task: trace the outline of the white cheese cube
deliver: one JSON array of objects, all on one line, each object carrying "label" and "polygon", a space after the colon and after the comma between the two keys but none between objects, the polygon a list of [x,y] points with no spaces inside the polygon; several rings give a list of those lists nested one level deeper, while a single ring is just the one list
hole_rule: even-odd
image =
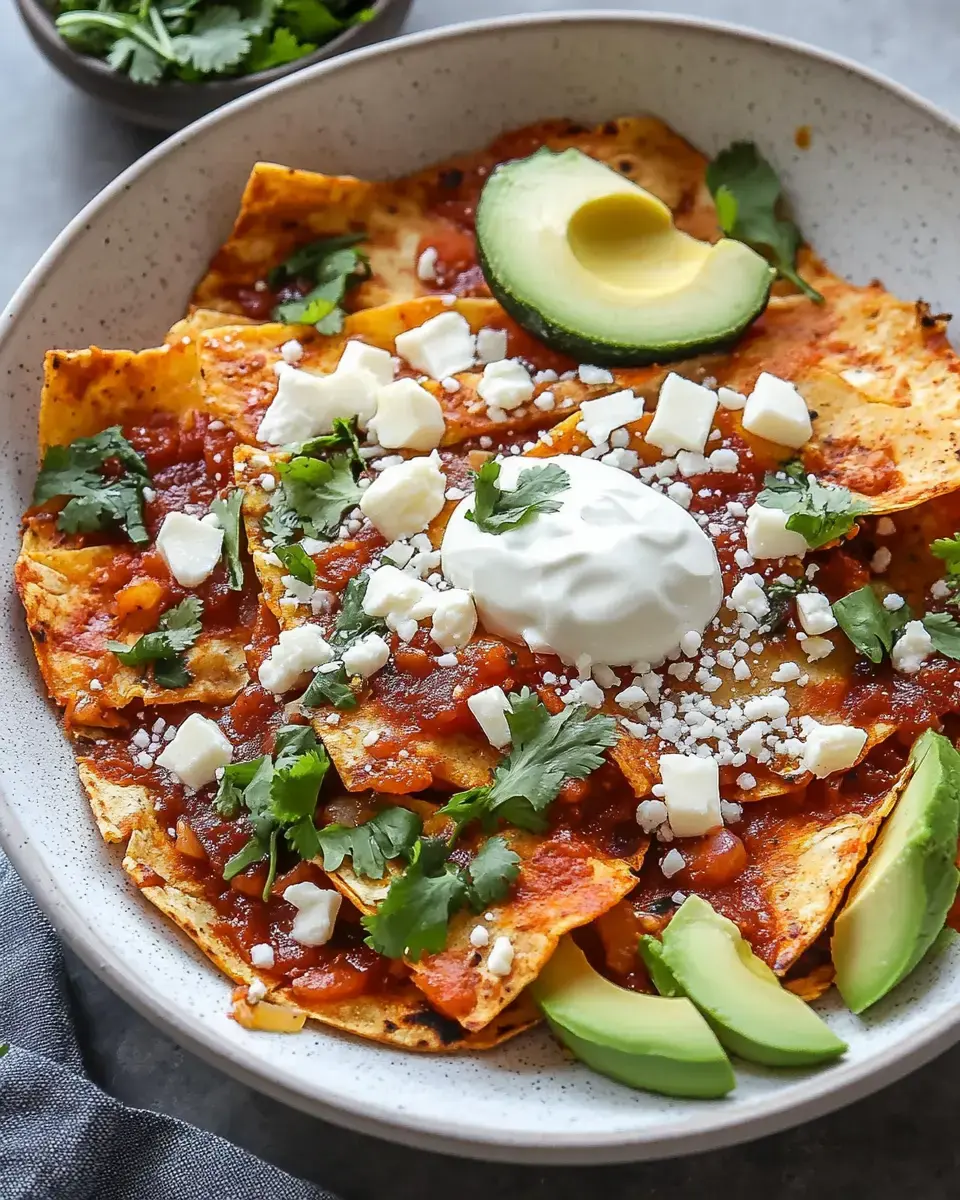
[{"label": "white cheese cube", "polygon": [[721,407],[731,411],[742,410],[745,406],[746,402],[746,398],[743,394],[724,386],[720,386],[717,391],[718,400]]},{"label": "white cheese cube", "polygon": [[278,695],[290,690],[304,673],[332,661],[333,652],[317,625],[305,624],[280,632],[278,640],[259,668],[259,681],[266,690]]},{"label": "white cheese cube", "polygon": [[185,786],[197,790],[214,781],[218,769],[230,763],[233,750],[232,745],[216,723],[198,713],[193,713],[179,726],[174,737],[156,758],[156,763],[178,777]]},{"label": "white cheese cube", "polygon": [[476,350],[477,360],[484,365],[505,359],[507,355],[508,339],[507,332],[501,329],[483,328],[477,333]]},{"label": "white cheese cube", "polygon": [[490,744],[499,749],[503,748],[511,742],[511,733],[504,713],[511,711],[509,702],[502,688],[495,685],[468,698],[467,705]]},{"label": "white cheese cube", "polygon": [[250,956],[252,965],[261,969],[272,970],[275,965],[275,955],[272,946],[268,943],[259,943],[252,946],[250,950]]},{"label": "white cheese cube", "polygon": [[796,449],[803,447],[812,436],[812,424],[805,401],[794,385],[764,371],[758,378],[751,395],[747,398],[742,421],[744,429],[767,440]]},{"label": "white cheese cube", "polygon": [[671,848],[664,857],[661,863],[661,872],[666,879],[670,879],[686,867],[686,861],[680,851],[675,848]]},{"label": "white cheese cube", "polygon": [[222,549],[223,532],[216,520],[200,519],[193,515],[181,512],[170,512],[165,516],[156,540],[157,549],[176,580],[182,587],[193,588],[205,581],[219,563]]},{"label": "white cheese cube", "polygon": [[413,459],[387,467],[364,492],[360,502],[360,508],[382,535],[391,541],[407,537],[426,529],[430,522],[444,508],[446,480],[436,457],[432,456]]},{"label": "white cheese cube", "polygon": [[533,381],[527,369],[517,359],[503,359],[486,365],[481,379],[477,387],[478,394],[489,407],[495,407],[506,413],[531,399],[534,391]]},{"label": "white cheese cube", "polygon": [[339,367],[333,374],[321,375],[289,366],[279,375],[277,392],[258,429],[257,438],[262,443],[280,445],[302,441],[332,431],[334,418],[356,417],[360,428],[365,429],[376,411],[377,381],[369,370],[359,368],[345,369]]},{"label": "white cheese cube", "polygon": [[820,635],[829,631],[837,626],[837,621],[833,613],[829,599],[822,593],[815,591],[810,591],[799,594],[796,601],[800,624],[805,632],[811,635]]},{"label": "white cheese cube", "polygon": [[397,335],[395,343],[397,353],[412,366],[437,380],[468,370],[474,364],[476,339],[470,330],[469,324],[461,314],[452,311],[442,313],[426,321],[420,326]]},{"label": "white cheese cube", "polygon": [[443,410],[435,397],[413,379],[405,377],[380,388],[377,397],[377,411],[369,426],[370,431],[380,445],[388,449],[405,448],[422,451],[429,451],[439,446],[445,431]]},{"label": "white cheese cube", "polygon": [[472,930],[469,938],[471,945],[478,949],[489,945],[489,933],[486,927],[477,924]]},{"label": "white cheese cube", "polygon": [[807,551],[807,543],[802,534],[785,528],[790,515],[780,510],[766,507],[754,502],[747,511],[746,525],[747,551],[755,559],[777,559],[790,556],[803,557]]},{"label": "white cheese cube", "polygon": [[802,770],[811,772],[817,778],[823,778],[838,771],[846,770],[855,764],[867,741],[867,735],[864,730],[851,726],[837,724],[825,725],[808,720],[806,738],[800,764]]},{"label": "white cheese cube", "polygon": [[822,636],[809,636],[801,643],[808,662],[814,662],[826,657],[834,651],[834,642]]},{"label": "white cheese cube", "polygon": [[729,598],[728,606],[738,613],[746,613],[758,620],[764,617],[769,611],[769,604],[763,586],[763,577],[754,573],[744,576],[733,588]]},{"label": "white cheese cube", "polygon": [[347,674],[351,676],[358,675],[365,679],[371,676],[383,667],[389,659],[390,646],[379,634],[371,633],[360,639],[344,652],[342,661]]},{"label": "white cheese cube", "polygon": [[490,973],[498,977],[506,977],[512,969],[514,958],[514,947],[509,937],[499,936],[495,940],[487,959],[487,968]]},{"label": "white cheese cube", "polygon": [[298,909],[291,931],[292,939],[305,946],[321,946],[326,944],[332,936],[342,900],[341,894],[333,889],[322,889],[310,881],[289,885],[283,892],[283,899]]},{"label": "white cheese cube", "polygon": [[722,825],[719,789],[719,768],[716,759],[672,754],[660,755],[659,765],[670,827],[676,837],[701,836]]},{"label": "white cheese cube", "polygon": [[919,671],[922,664],[933,652],[933,644],[930,635],[919,620],[912,620],[905,625],[902,632],[893,646],[891,653],[891,661],[894,668],[901,673],[913,674]]},{"label": "white cheese cube", "polygon": [[432,639],[444,650],[451,651],[466,646],[472,637],[477,625],[477,612],[472,594],[468,591],[457,588],[450,589],[437,593],[431,632]]},{"label": "white cheese cube", "polygon": [[702,453],[708,438],[718,402],[716,394],[674,373],[670,373],[661,386],[654,418],[645,435],[646,441],[662,449],[685,450]]},{"label": "white cheese cube", "polygon": [[436,247],[428,246],[420,254],[417,261],[417,278],[423,282],[435,282],[437,278],[436,271],[436,266],[438,259],[438,252]]},{"label": "white cheese cube", "polygon": [[393,357],[389,351],[369,345],[357,339],[346,342],[335,372],[359,370],[363,370],[372,375],[377,384],[382,387],[393,382],[395,375],[395,368]]},{"label": "white cheese cube", "polygon": [[602,385],[614,382],[614,376],[608,369],[589,364],[581,364],[578,368],[578,377],[581,382],[587,385]]},{"label": "white cheese cube", "polygon": [[642,416],[644,408],[643,396],[637,396],[632,390],[623,390],[600,398],[583,402],[580,409],[581,423],[588,438],[596,447],[608,442],[613,431],[638,420]]},{"label": "white cheese cube", "polygon": [[368,615],[386,618],[392,626],[402,620],[418,621],[432,614],[441,594],[415,576],[390,565],[384,565],[369,573],[367,588],[361,605]]}]

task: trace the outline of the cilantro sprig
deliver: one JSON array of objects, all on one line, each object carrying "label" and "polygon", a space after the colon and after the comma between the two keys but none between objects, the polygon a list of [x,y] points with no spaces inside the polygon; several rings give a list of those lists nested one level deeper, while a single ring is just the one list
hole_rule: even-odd
[{"label": "cilantro sprig", "polygon": [[299,444],[295,449],[295,454],[311,457],[324,457],[331,450],[342,450],[346,452],[355,468],[359,469],[362,465],[357,417],[348,418],[334,417],[332,421],[332,433],[320,435]]},{"label": "cilantro sprig", "polygon": [[319,840],[323,855],[323,866],[326,871],[333,872],[340,868],[347,857],[351,857],[354,871],[359,875],[372,880],[379,880],[384,877],[387,862],[410,855],[421,833],[423,823],[417,814],[401,806],[392,806],[382,810],[369,820],[355,827],[332,823],[319,831]]},{"label": "cilantro sprig", "polygon": [[[39,505],[60,497],[70,498],[58,516],[57,527],[67,533],[102,531],[119,526],[136,545],[150,540],[143,519],[143,490],[151,480],[145,461],[123,435],[120,426],[112,426],[95,435],[77,439],[68,445],[54,445],[47,448],[35,486],[32,504]],[[120,470],[106,470],[113,464]]]},{"label": "cilantro sprig", "polygon": [[[832,610],[841,629],[857,650],[875,664],[879,664],[891,651],[906,624],[915,618],[908,604],[892,611],[885,607],[872,586],[866,585],[842,598],[832,605]],[[949,613],[937,612],[924,615],[920,620],[937,652],[951,659],[960,659],[960,623]]]},{"label": "cilantro sprig", "polygon": [[517,485],[513,490],[502,489],[498,482],[502,465],[495,460],[487,460],[475,474],[474,506],[466,514],[466,518],[475,524],[482,532],[498,534],[528,523],[538,514],[558,511],[562,504],[555,497],[570,487],[569,474],[556,464],[529,468],[519,474]]},{"label": "cilantro sprig", "polygon": [[946,600],[947,604],[954,606],[960,605],[960,532],[955,532],[952,537],[935,539],[930,545],[930,551],[934,556],[943,560],[945,565],[945,571],[944,582],[949,590]]},{"label": "cilantro sprig", "polygon": [[341,653],[369,633],[377,633],[382,635],[388,630],[383,618],[371,616],[364,610],[363,603],[369,583],[369,576],[366,571],[348,581],[341,598],[341,608],[336,617],[330,640]]},{"label": "cilantro sprig", "polygon": [[781,214],[781,184],[775,171],[752,142],[739,141],[721,151],[707,167],[706,182],[715,202],[719,226],[725,234],[754,248],[765,251],[780,276],[790,281],[811,300],[822,304],[823,296],[800,276],[796,269],[796,256],[803,238],[794,222]]},{"label": "cilantro sprig", "polygon": [[265,861],[269,865],[262,899],[268,899],[275,879],[281,838],[300,859],[312,859],[320,853],[319,832],[314,824],[319,793],[330,765],[328,755],[310,726],[283,726],[276,735],[274,753],[225,767],[213,803],[216,812],[225,819],[233,819],[245,809],[254,832],[244,846],[228,860],[223,870],[223,879],[229,880],[250,866]]},{"label": "cilantro sprig", "polygon": [[211,0],[68,0],[60,0],[55,7],[57,30],[74,49],[105,60],[118,73],[126,74],[134,82],[148,84],[174,79],[192,82],[264,71],[291,62],[309,54],[351,25],[368,20],[373,11],[360,0],[245,0],[228,5]]},{"label": "cilantro sprig", "polygon": [[341,332],[345,315],[341,305],[348,290],[371,276],[371,269],[367,255],[355,247],[367,236],[360,232],[323,238],[301,247],[283,263],[272,269],[267,278],[268,285],[275,290],[290,282],[306,279],[313,285],[303,297],[283,301],[274,308],[273,319],[286,324],[313,324],[320,333],[329,335]]},{"label": "cilantro sprig", "polygon": [[224,499],[218,498],[211,503],[210,511],[218,518],[223,532],[223,547],[222,552],[227,570],[228,586],[230,590],[242,591],[244,580],[244,571],[242,559],[241,542],[242,533],[241,510],[243,495],[242,489],[233,489]]},{"label": "cilantro sprig", "polygon": [[408,868],[393,883],[376,913],[363,918],[368,944],[389,958],[439,952],[446,944],[448,920],[467,904],[477,911],[504,898],[519,874],[520,859],[501,836],[490,837],[466,868],[450,859],[463,830],[477,821],[488,832],[503,823],[535,831],[545,829],[548,809],[567,779],[583,779],[603,763],[603,752],[617,740],[614,719],[574,705],[552,715],[527,688],[509,696],[510,710],[505,714],[512,736],[512,749],[496,768],[491,783],[456,794],[436,814],[448,818],[452,829],[446,838],[421,838],[413,850]]},{"label": "cilantro sprig", "polygon": [[341,661],[334,670],[318,671],[314,674],[310,684],[301,699],[301,705],[306,708],[314,708],[329,705],[341,710],[354,708],[357,704],[357,698],[347,682],[346,669]]},{"label": "cilantro sprig", "polygon": [[120,662],[129,666],[153,665],[153,677],[159,687],[174,689],[185,687],[191,682],[192,677],[186,666],[184,652],[194,644],[200,634],[203,603],[198,597],[191,596],[167,611],[160,617],[156,630],[142,635],[131,644],[112,640],[106,641],[106,649],[114,653]]},{"label": "cilantro sprig", "polygon": [[273,494],[271,505],[262,522],[263,529],[275,544],[290,544],[299,530],[309,537],[331,539],[336,535],[345,513],[357,505],[362,495],[356,476],[356,465],[348,454],[336,454],[326,460],[300,455],[276,465],[281,481]]},{"label": "cilantro sprig", "polygon": [[802,463],[795,460],[766,475],[764,488],[756,498],[761,506],[789,513],[786,528],[801,534],[811,549],[816,549],[845,535],[854,526],[856,517],[868,511],[869,506],[842,486],[821,482],[806,472]]}]

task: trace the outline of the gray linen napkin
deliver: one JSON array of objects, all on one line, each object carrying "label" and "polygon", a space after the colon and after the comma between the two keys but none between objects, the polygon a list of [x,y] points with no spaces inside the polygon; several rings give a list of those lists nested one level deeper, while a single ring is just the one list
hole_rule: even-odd
[{"label": "gray linen napkin", "polygon": [[96,1086],[85,1073],[73,1023],[61,949],[55,934],[7,860],[0,854],[0,1042],[11,1046],[0,1062],[0,1200],[337,1200],[329,1193],[294,1178],[216,1136],[168,1116],[123,1105]]}]

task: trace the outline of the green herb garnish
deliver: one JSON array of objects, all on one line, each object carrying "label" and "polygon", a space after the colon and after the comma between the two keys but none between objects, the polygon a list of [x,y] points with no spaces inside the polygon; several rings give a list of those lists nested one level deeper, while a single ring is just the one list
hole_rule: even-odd
[{"label": "green herb garnish", "polygon": [[474,507],[465,514],[482,532],[498,534],[527,523],[540,513],[558,512],[562,503],[553,498],[570,487],[568,472],[555,464],[526,469],[519,474],[516,489],[503,491],[498,484],[502,464],[494,460],[488,460],[475,475]]},{"label": "green herb garnish", "polygon": [[345,315],[341,305],[348,289],[370,277],[371,271],[368,257],[355,247],[367,236],[362,232],[324,238],[301,247],[283,263],[269,272],[267,283],[275,290],[290,281],[309,279],[314,286],[302,297],[285,301],[277,305],[273,312],[274,319],[283,323],[314,325],[320,333],[329,335],[341,332]]},{"label": "green herb garnish", "polygon": [[769,605],[769,612],[760,627],[760,633],[775,634],[781,630],[789,615],[791,601],[811,587],[805,575],[794,578],[780,576],[766,587],[766,595]]},{"label": "green herb garnish", "polygon": [[960,659],[960,625],[954,617],[947,613],[941,612],[928,614],[922,618],[922,624],[929,635],[934,647],[938,652],[951,659]]},{"label": "green herb garnish", "polygon": [[319,834],[314,822],[319,793],[330,764],[325,750],[309,726],[284,726],[276,734],[274,755],[225,766],[213,804],[218,814],[229,820],[245,809],[253,827],[253,836],[225,865],[222,878],[229,880],[250,866],[267,860],[268,874],[263,893],[264,901],[269,898],[276,872],[280,837],[284,839],[289,849],[301,859],[312,859],[320,853]]},{"label": "green herb garnish", "polygon": [[369,820],[355,827],[333,824],[324,827],[319,833],[324,869],[329,872],[336,871],[347,857],[351,857],[354,871],[359,875],[372,880],[382,879],[386,871],[386,863],[400,857],[408,857],[421,834],[422,822],[416,814],[401,806],[393,806],[382,810]]},{"label": "green herb garnish", "polygon": [[292,540],[298,529],[309,537],[332,539],[338,532],[344,513],[355,507],[363,494],[355,478],[355,466],[347,454],[337,454],[326,460],[302,456],[276,464],[281,481],[274,494],[270,509],[263,519],[263,529],[276,543],[285,544]]},{"label": "green herb garnish", "polygon": [[366,613],[363,607],[363,602],[369,582],[369,576],[366,571],[348,581],[341,598],[341,608],[336,618],[330,641],[339,648],[341,653],[363,637],[370,633],[385,634],[388,630],[382,618],[372,616]]},{"label": "green herb garnish", "polygon": [[765,251],[780,276],[789,280],[814,302],[823,303],[823,296],[804,280],[796,271],[796,256],[803,238],[792,220],[777,214],[781,199],[781,185],[776,173],[752,142],[740,141],[720,152],[707,168],[706,182],[715,202],[719,225],[725,234],[754,248]]},{"label": "green herb garnish", "polygon": [[203,603],[198,597],[191,596],[161,615],[156,631],[144,634],[131,644],[108,640],[105,648],[114,653],[122,664],[129,666],[139,666],[152,663],[155,682],[158,686],[171,689],[182,688],[191,682],[192,677],[186,667],[184,652],[194,644],[200,634]]},{"label": "green herb garnish", "polygon": [[295,450],[295,454],[313,457],[322,457],[332,450],[345,450],[357,470],[364,464],[360,454],[357,417],[346,418],[334,417],[332,421],[332,430],[330,434],[319,435],[300,444]]},{"label": "green herb garnish", "polygon": [[[150,540],[143,522],[143,490],[149,483],[150,477],[144,460],[123,435],[120,426],[112,426],[93,436],[78,439],[68,445],[54,445],[47,449],[35,486],[32,504],[39,505],[58,497],[71,497],[56,519],[58,528],[67,533],[93,532],[119,526],[136,545]],[[118,474],[104,474],[103,468],[110,462],[116,462],[123,470]]]},{"label": "green herb garnish", "polygon": [[845,535],[854,526],[856,517],[868,511],[868,504],[852,495],[848,489],[834,484],[823,484],[805,471],[802,463],[795,460],[765,476],[765,485],[757,499],[762,506],[789,513],[786,528],[801,534],[811,549],[816,549]]},{"label": "green herb garnish", "polygon": [[909,607],[905,605],[899,610],[892,611],[885,608],[873,587],[866,585],[835,602],[831,607],[840,627],[858,651],[875,663],[879,663],[891,651],[898,632],[912,617]]},{"label": "green herb garnish", "polygon": [[436,815],[449,817],[454,825],[448,838],[422,838],[413,850],[408,868],[394,882],[376,913],[363,918],[368,944],[389,957],[439,952],[446,944],[448,919],[468,903],[478,911],[504,898],[518,875],[520,859],[501,837],[490,837],[466,869],[451,861],[450,855],[462,831],[476,820],[489,830],[501,822],[537,831],[546,827],[546,811],[567,779],[583,779],[603,763],[603,752],[617,740],[614,719],[573,705],[552,716],[535,694],[525,689],[509,697],[511,708],[506,717],[512,736],[512,749],[495,770],[490,784],[456,794]]},{"label": "green herb garnish", "polygon": [[211,503],[210,510],[218,519],[223,532],[223,556],[227,570],[228,586],[231,590],[243,590],[244,572],[241,554],[241,510],[243,495],[242,489],[234,489],[223,499],[216,499]]},{"label": "green herb garnish", "polygon": [[227,5],[210,0],[68,0],[60,0],[55,6],[57,31],[75,50],[105,60],[116,72],[127,75],[133,82],[147,84],[176,79],[190,83],[263,71],[300,59],[350,26],[368,20],[373,12],[359,0],[249,0]]},{"label": "green herb garnish", "polygon": [[302,706],[306,708],[316,708],[328,704],[338,709],[350,709],[357,706],[357,698],[347,682],[346,670],[342,662],[337,664],[336,670],[317,671],[313,676],[310,684],[301,699]]},{"label": "green herb garnish", "polygon": [[306,552],[300,543],[275,546],[274,552],[281,561],[288,574],[301,583],[312,586],[316,577],[316,566],[312,558]]}]

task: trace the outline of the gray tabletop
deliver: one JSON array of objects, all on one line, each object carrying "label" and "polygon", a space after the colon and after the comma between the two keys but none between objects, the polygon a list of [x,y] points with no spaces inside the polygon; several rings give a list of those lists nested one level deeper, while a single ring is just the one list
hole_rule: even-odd
[{"label": "gray tabletop", "polygon": [[[454,1186],[460,1200],[485,1200],[494,1193],[556,1200],[602,1194],[610,1200],[680,1200],[712,1193],[731,1197],[766,1195],[776,1200],[839,1200],[866,1193],[882,1198],[910,1192],[924,1200],[956,1196],[960,1152],[955,1113],[960,1093],[960,1046],[895,1086],[834,1116],[748,1146],[665,1163],[628,1167],[552,1170],[454,1162],[338,1130],[286,1108],[230,1080],[161,1036],[73,959],[71,971],[89,1069],[101,1085],[128,1103],[166,1111],[222,1134],[283,1167],[352,1198],[433,1196]],[[8,0],[0,0],[0,182],[0,307],[61,227],[109,180],[155,142],[155,136],[124,126],[74,91],[33,52]],[[954,112],[960,112],[960,79],[955,68],[960,11],[952,0],[701,0],[658,0],[651,7],[724,19],[799,38],[862,60]],[[411,32],[463,18],[592,5],[534,0],[417,0],[406,28]],[[619,0],[619,8],[648,7]]]}]

